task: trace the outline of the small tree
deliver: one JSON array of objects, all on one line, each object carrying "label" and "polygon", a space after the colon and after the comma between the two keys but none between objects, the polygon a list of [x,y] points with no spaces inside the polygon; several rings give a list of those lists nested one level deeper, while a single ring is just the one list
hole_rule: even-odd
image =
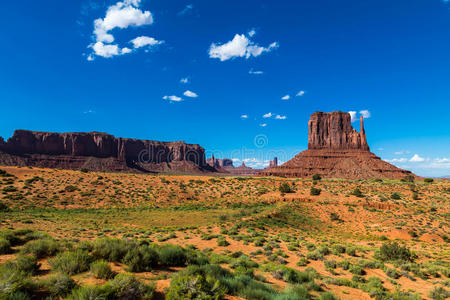
[{"label": "small tree", "polygon": [[362,197],[364,196],[362,192],[359,188],[355,188],[352,192],[351,194],[357,197]]},{"label": "small tree", "polygon": [[434,181],[434,179],[432,178],[425,178],[424,181],[426,183],[433,183]]},{"label": "small tree", "polygon": [[391,199],[398,200],[402,199],[401,198],[401,195],[399,193],[395,192],[391,194]]},{"label": "small tree", "polygon": [[314,174],[312,178],[313,180],[317,181],[322,179],[321,175],[319,174]]},{"label": "small tree", "polygon": [[404,177],[404,181],[407,182],[414,182],[415,178],[413,175],[407,175]]}]

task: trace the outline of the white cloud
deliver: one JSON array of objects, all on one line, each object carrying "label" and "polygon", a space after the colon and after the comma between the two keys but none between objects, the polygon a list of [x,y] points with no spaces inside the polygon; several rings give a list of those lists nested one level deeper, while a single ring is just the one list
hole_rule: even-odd
[{"label": "white cloud", "polygon": [[151,46],[158,45],[163,43],[163,41],[159,41],[155,39],[152,37],[144,36],[140,36],[130,41],[130,43],[132,43],[135,49],[147,46]]},{"label": "white cloud", "polygon": [[184,92],[184,96],[193,98],[197,98],[198,96],[196,93],[189,90],[187,90]]},{"label": "white cloud", "polygon": [[251,29],[248,33],[249,38],[250,37],[253,37],[256,33],[255,29]]},{"label": "white cloud", "polygon": [[177,102],[183,101],[181,100],[183,99],[179,97],[174,95],[170,95],[172,96],[164,96],[163,99],[166,100]]},{"label": "white cloud", "polygon": [[357,112],[355,111],[349,111],[348,113],[350,114],[351,118],[351,122],[355,122],[357,119],[356,114],[357,116]]},{"label": "white cloud", "polygon": [[240,118],[243,119],[248,119],[248,115],[247,114],[243,114],[243,116],[242,114]]},{"label": "white cloud", "polygon": [[188,84],[187,83],[189,82],[189,78],[185,77],[187,78],[184,78],[180,79],[180,83]]},{"label": "white cloud", "polygon": [[305,93],[305,91],[302,90],[300,91],[295,95],[300,97],[303,96]]},{"label": "white cloud", "polygon": [[184,9],[177,14],[180,16],[181,16],[189,13],[193,8],[193,4],[189,4],[187,5],[186,5]]},{"label": "white cloud", "polygon": [[265,123],[263,123],[258,126],[262,127],[266,127],[268,125]]},{"label": "white cloud", "polygon": [[290,95],[286,95],[281,98],[283,100],[289,100],[290,99]]},{"label": "white cloud", "polygon": [[217,58],[221,61],[225,61],[233,58],[240,57],[244,57],[247,59],[252,56],[256,57],[260,55],[265,52],[269,52],[279,47],[277,42],[273,43],[267,47],[262,47],[249,40],[244,34],[236,34],[232,40],[224,44],[218,45],[212,43],[209,50],[209,58]]},{"label": "white cloud", "polygon": [[406,162],[409,160],[405,158],[394,158],[396,159],[386,160],[387,161],[393,163],[399,163]]},{"label": "white cloud", "polygon": [[261,75],[265,72],[261,71],[254,71],[252,68],[249,72],[249,74],[256,75]]},{"label": "white cloud", "polygon": [[409,154],[412,152],[408,151],[402,151],[404,150],[400,151],[394,152],[395,155],[402,155]]},{"label": "white cloud", "polygon": [[[348,112],[351,116],[351,122],[354,122],[359,120],[358,113],[355,111],[350,111]],[[371,115],[370,111],[366,110],[361,110],[360,112],[359,110],[359,115],[366,119],[369,118],[370,118]]]},{"label": "white cloud", "polygon": [[271,112],[265,114],[264,113],[263,118],[271,118],[273,116]]},{"label": "white cloud", "polygon": [[425,161],[425,159],[421,157],[417,154],[416,154],[408,161],[413,162],[421,162]]},{"label": "white cloud", "polygon": [[275,119],[282,120],[284,120],[288,117],[285,116],[277,115],[276,114]]},{"label": "white cloud", "polygon": [[369,111],[367,110],[362,110],[359,112],[363,117],[363,118],[368,119],[366,118],[370,118],[371,115]]},{"label": "white cloud", "polygon": [[[153,23],[153,17],[150,11],[142,11],[139,7],[142,0],[124,0],[116,3],[116,4],[109,6],[103,19],[99,18],[94,21],[94,30],[95,42],[88,46],[93,49],[93,53],[89,54],[87,58],[90,61],[94,60],[94,55],[106,58],[110,58],[114,56],[127,54],[133,52],[130,48],[125,47],[121,49],[118,44],[113,44],[115,38],[110,32],[116,28],[123,29],[127,28],[131,26],[137,27],[145,25],[149,25]],[[150,46],[162,43],[162,42],[150,37],[141,36],[131,40],[135,49],[146,46]]]}]

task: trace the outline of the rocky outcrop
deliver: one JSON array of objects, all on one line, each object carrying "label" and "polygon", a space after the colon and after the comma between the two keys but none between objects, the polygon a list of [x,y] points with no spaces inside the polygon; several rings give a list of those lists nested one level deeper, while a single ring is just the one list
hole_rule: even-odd
[{"label": "rocky outcrop", "polygon": [[117,138],[109,134],[97,132],[83,133],[63,133],[37,132],[22,130],[16,130],[11,138],[6,141],[0,139],[0,164],[7,165],[20,165],[74,169],[84,168],[101,171],[138,171],[142,172],[179,171],[185,172],[196,171],[214,171],[206,163],[204,149],[198,145],[187,144],[183,142],[164,142],[123,138]]},{"label": "rocky outcrop", "polygon": [[413,173],[398,168],[382,160],[374,154],[370,152],[364,128],[363,118],[360,119],[361,124],[359,134],[351,125],[351,119],[350,114],[342,112],[333,112],[329,113],[317,112],[311,115],[309,123],[309,129],[308,150],[302,152],[298,154],[292,159],[281,166],[277,167],[270,167],[259,174],[265,176],[309,177],[319,173],[322,177],[335,178],[359,179],[378,178],[402,178]]},{"label": "rocky outcrop", "polygon": [[309,130],[308,149],[323,149],[344,150],[355,149],[359,150],[370,151],[364,129],[363,118],[361,115],[361,129],[359,133],[352,127],[350,114],[338,111],[329,113],[317,112],[311,115],[309,123]]},{"label": "rocky outcrop", "polygon": [[213,156],[215,155],[212,155],[211,158],[207,159],[206,162],[206,163],[212,167],[217,168],[233,168],[233,161],[230,159],[225,158],[223,159],[218,159]]},{"label": "rocky outcrop", "polygon": [[269,162],[269,168],[273,167],[277,167],[278,165],[278,161],[277,157],[273,157],[275,158],[273,160]]}]

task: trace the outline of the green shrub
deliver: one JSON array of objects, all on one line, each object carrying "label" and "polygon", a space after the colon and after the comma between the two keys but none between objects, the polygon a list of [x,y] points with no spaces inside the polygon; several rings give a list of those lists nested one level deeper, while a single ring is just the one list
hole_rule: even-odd
[{"label": "green shrub", "polygon": [[220,281],[215,279],[211,277],[207,277],[199,275],[189,275],[191,276],[183,275],[176,275],[171,281],[169,291],[166,297],[167,300],[190,299],[199,299],[203,300],[216,299],[222,299],[224,295],[226,290],[220,282]]},{"label": "green shrub", "polygon": [[159,257],[157,251],[147,245],[145,245],[140,247],[131,249],[129,250],[123,259],[123,261],[128,267],[127,271],[133,272],[137,272],[150,271],[153,267],[157,265]]},{"label": "green shrub", "polygon": [[[28,295],[32,293],[36,288],[35,284],[31,281],[27,274],[13,267],[8,267],[5,263],[0,269],[0,299],[29,299]],[[20,296],[22,298],[17,298]]]},{"label": "green shrub", "polygon": [[449,298],[450,296],[450,292],[444,288],[442,287],[435,287],[434,289],[430,291],[429,295],[432,300],[444,300]]},{"label": "green shrub", "polygon": [[107,283],[105,287],[113,294],[115,299],[152,299],[155,289],[155,285],[147,285],[139,281],[133,276],[130,274],[121,273],[121,274],[116,275],[114,279]]},{"label": "green shrub", "polygon": [[45,288],[52,296],[57,297],[64,297],[71,293],[72,289],[74,289],[77,285],[75,281],[69,276],[65,274],[57,274],[50,277],[49,277],[43,281],[43,284]]},{"label": "green shrub", "polygon": [[38,258],[43,258],[53,256],[59,251],[60,247],[60,245],[55,241],[51,239],[42,239],[34,241],[33,241],[26,244],[22,250],[23,253],[27,254],[31,254],[37,257]]},{"label": "green shrub", "polygon": [[3,192],[7,193],[12,192],[16,192],[18,189],[16,187],[12,186],[7,186],[3,188]]},{"label": "green shrub", "polygon": [[362,267],[358,265],[351,265],[349,269],[349,271],[353,274],[360,275],[364,275],[366,273]]},{"label": "green shrub", "polygon": [[330,292],[326,292],[321,294],[319,299],[322,300],[335,300],[339,299],[332,293]]},{"label": "green shrub", "polygon": [[322,179],[322,178],[320,174],[314,174],[312,178],[313,180],[318,181]]},{"label": "green shrub", "polygon": [[105,287],[99,286],[84,286],[77,289],[72,290],[72,292],[69,298],[69,299],[76,300],[104,300],[109,298],[110,294],[110,293]]},{"label": "green shrub", "polygon": [[291,186],[287,183],[282,183],[279,188],[279,191],[282,193],[293,193],[294,191]]},{"label": "green shrub", "polygon": [[434,181],[434,179],[432,178],[425,178],[424,181],[426,183],[433,183]]},{"label": "green shrub", "polygon": [[95,240],[92,246],[92,255],[97,259],[104,259],[111,262],[120,262],[125,255],[127,254],[130,249],[134,249],[139,246],[134,241],[119,239],[112,239],[106,238],[104,239]]},{"label": "green shrub", "polygon": [[419,196],[417,192],[413,192],[412,195],[412,199],[414,200],[418,200],[419,198]]},{"label": "green shrub", "polygon": [[414,182],[415,178],[414,175],[406,175],[403,179],[403,181],[408,182]]},{"label": "green shrub", "polygon": [[225,247],[229,245],[229,243],[224,237],[219,237],[217,240],[218,247],[219,246]]},{"label": "green shrub", "polygon": [[398,260],[403,261],[412,261],[414,260],[414,256],[409,249],[405,246],[401,246],[396,242],[392,243],[387,243],[381,246],[380,248],[379,255],[378,255],[380,259],[390,261]]},{"label": "green shrub", "polygon": [[9,211],[9,208],[5,203],[1,202],[0,203],[0,212],[5,212]]},{"label": "green shrub", "polygon": [[364,197],[363,193],[362,192],[359,188],[355,188],[352,192],[351,195],[353,195],[357,197]]},{"label": "green shrub", "polygon": [[391,194],[391,199],[398,200],[402,199],[401,198],[401,195],[397,192],[395,192]]},{"label": "green shrub", "polygon": [[307,258],[306,257],[302,257],[302,259],[301,257],[297,263],[296,262],[297,266],[306,266],[309,262]]},{"label": "green shrub", "polygon": [[34,256],[30,255],[19,255],[14,262],[15,266],[16,269],[27,274],[34,275],[39,269],[41,265],[38,263],[38,259]]},{"label": "green shrub", "polygon": [[49,263],[52,269],[62,273],[72,275],[76,274],[81,273],[89,269],[89,265],[91,261],[91,256],[85,251],[79,249],[74,251],[69,251],[60,253],[55,257],[49,261]]},{"label": "green shrub", "polygon": [[187,257],[185,251],[182,247],[173,245],[163,245],[159,248],[158,252],[160,260],[160,263],[165,266],[185,266],[187,259]]},{"label": "green shrub", "polygon": [[400,278],[400,274],[394,269],[387,268],[385,271],[386,275],[391,278],[396,279]]},{"label": "green shrub", "polygon": [[0,254],[8,254],[12,252],[11,245],[9,241],[3,238],[0,238]]},{"label": "green shrub", "polygon": [[310,195],[315,196],[320,195],[321,193],[321,189],[319,188],[311,187],[310,191]]},{"label": "green shrub", "polygon": [[110,266],[108,262],[104,260],[97,260],[90,265],[90,270],[94,276],[95,278],[102,279],[110,279],[114,277],[116,273],[112,271]]}]

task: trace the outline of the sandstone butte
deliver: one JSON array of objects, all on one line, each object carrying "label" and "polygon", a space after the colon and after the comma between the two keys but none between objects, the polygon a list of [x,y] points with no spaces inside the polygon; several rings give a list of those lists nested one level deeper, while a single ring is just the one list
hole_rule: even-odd
[{"label": "sandstone butte", "polygon": [[171,172],[194,173],[216,171],[205,162],[205,151],[201,146],[182,142],[164,142],[123,138],[117,138],[109,134],[97,132],[83,133],[63,133],[37,132],[22,130],[16,130],[11,138],[6,141],[0,137],[0,165],[21,166],[31,166],[51,168],[74,169],[86,169],[94,171],[119,172]]},{"label": "sandstone butte", "polygon": [[370,151],[367,141],[364,125],[363,117],[361,117],[360,133],[352,127],[350,113],[337,111],[328,113],[320,112],[315,112],[311,116],[308,124],[309,128],[308,149],[298,154],[292,159],[278,167],[271,167],[258,174],[264,176],[309,177],[319,173],[322,177],[333,178],[358,179],[381,178],[390,178],[399,179],[413,174],[409,171],[398,168],[382,160]]}]

